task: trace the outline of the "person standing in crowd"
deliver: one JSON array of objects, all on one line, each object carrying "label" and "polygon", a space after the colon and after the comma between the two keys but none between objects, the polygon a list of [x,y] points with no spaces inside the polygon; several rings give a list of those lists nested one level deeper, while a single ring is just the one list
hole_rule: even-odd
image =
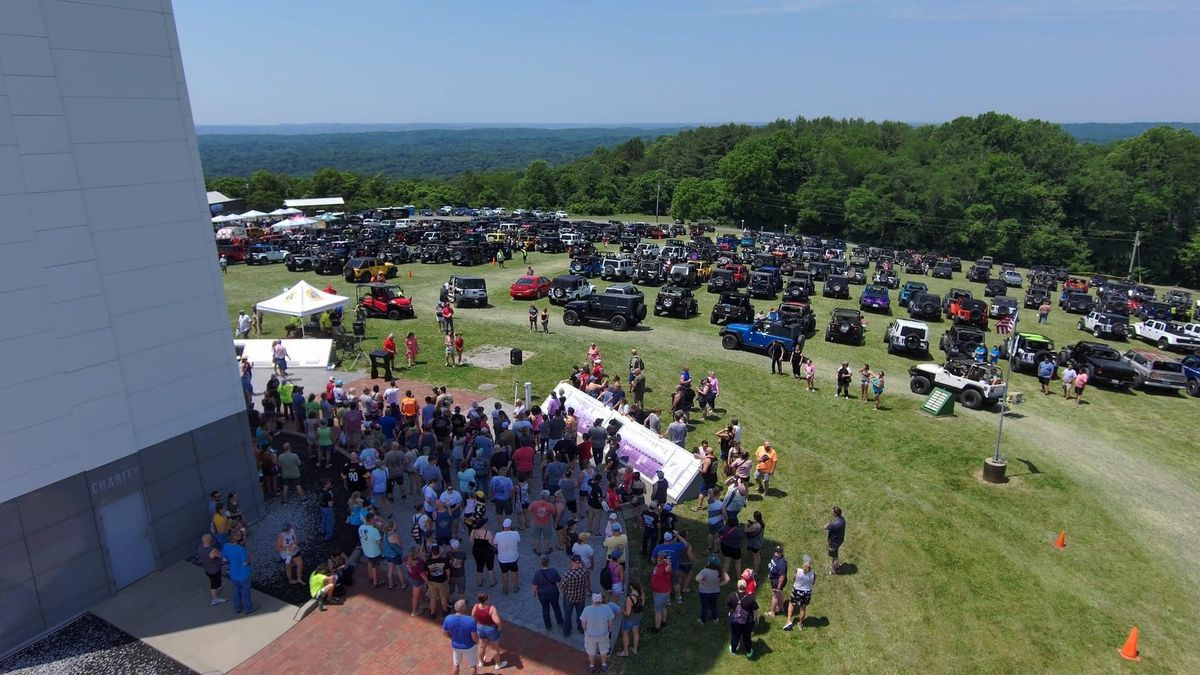
[{"label": "person standing in crowd", "polygon": [[[282,561],[286,578],[289,584],[303,585],[303,560],[299,553],[299,542],[297,534],[291,523],[284,523],[281,530],[276,539],[275,548]],[[293,568],[295,573],[293,577]]]},{"label": "person standing in crowd", "polygon": [[476,623],[479,642],[478,667],[483,668],[487,665],[489,648],[492,652],[494,657],[493,667],[497,671],[507,667],[508,663],[500,659],[502,653],[499,645],[502,631],[502,621],[497,607],[489,601],[488,593],[478,593],[477,602],[470,613]]},{"label": "person standing in crowd", "polygon": [[541,604],[543,622],[546,630],[550,632],[555,626],[551,623],[551,611],[553,611],[555,622],[560,629],[564,626],[562,609],[560,605],[560,594],[558,586],[562,580],[562,576],[557,570],[550,566],[550,555],[543,555],[540,559],[540,566],[533,576],[531,584],[533,596]]},{"label": "person standing in crowd", "polygon": [[299,499],[305,499],[303,487],[300,482],[301,474],[301,458],[293,451],[290,443],[284,442],[283,447],[283,452],[279,454],[277,460],[283,485],[283,492],[282,501],[286,504],[289,494],[289,490],[294,487]]},{"label": "person standing in crowd", "polygon": [[742,556],[742,551],[746,538],[745,531],[741,525],[736,519],[731,517],[726,520],[722,529],[718,535],[718,539],[723,562],[723,570],[728,571],[733,564],[735,574]]},{"label": "person standing in crowd", "polygon": [[705,566],[695,577],[697,584],[700,603],[700,616],[696,623],[702,624],[719,621],[717,604],[721,587],[728,583],[730,578],[727,572],[722,568],[719,557],[712,553],[708,558]]},{"label": "person standing in crowd", "polygon": [[[584,636],[585,651],[588,656],[590,672],[608,672],[608,656],[610,649],[611,626],[614,618],[611,610],[605,606],[602,595],[595,592],[592,596],[592,604],[583,611],[580,616],[580,623]],[[596,662],[597,656],[600,662],[598,671]]]},{"label": "person standing in crowd", "polygon": [[1062,376],[1062,385],[1064,398],[1069,400],[1071,397],[1071,393],[1074,387],[1074,381],[1077,377],[1078,373],[1073,362],[1069,362]]},{"label": "person standing in crowd", "polygon": [[805,358],[803,366],[804,378],[805,376],[807,387],[807,391],[811,393],[817,391],[815,384],[816,369],[814,361],[810,358]]},{"label": "person standing in crowd", "polygon": [[383,343],[382,348],[385,354],[384,359],[385,366],[389,374],[392,370],[397,352],[397,345],[395,340],[394,333],[389,333]]},{"label": "person standing in crowd", "polygon": [[771,362],[771,374],[784,374],[782,361],[787,351],[781,342],[775,341],[768,348],[767,354]]},{"label": "person standing in crowd", "polygon": [[849,400],[849,387],[852,379],[852,375],[849,367],[849,363],[844,361],[836,373],[837,389],[834,397],[843,397]]},{"label": "person standing in crowd", "polygon": [[865,404],[869,399],[869,388],[872,372],[870,369],[869,364],[864,363],[863,367],[858,371],[860,382],[860,400]]},{"label": "person standing in crowd", "polygon": [[538,498],[529,505],[528,512],[533,528],[533,548],[535,555],[550,554],[554,548],[554,524],[556,513],[555,505],[550,501],[550,490],[542,490]]},{"label": "person standing in crowd", "polygon": [[790,364],[794,380],[802,378],[803,365],[805,360],[803,354],[803,343],[797,339],[790,354]]},{"label": "person standing in crowd", "polygon": [[654,566],[651,576],[651,591],[653,599],[655,618],[652,632],[657,633],[666,625],[672,590],[672,563],[667,551],[656,549]]},{"label": "person standing in crowd", "polygon": [[768,494],[770,481],[775,471],[778,459],[778,453],[769,440],[764,439],[763,445],[758,448],[755,453],[758,460],[757,464],[755,477],[759,494]]},{"label": "person standing in crowd", "polygon": [[682,448],[686,446],[686,438],[688,431],[688,427],[684,413],[680,412],[675,414],[675,421],[668,426],[665,437],[673,443]]},{"label": "person standing in crowd", "polygon": [[227,600],[219,597],[222,585],[222,552],[215,543],[211,534],[205,532],[202,536],[197,555],[200,561],[202,569],[209,579],[210,605],[215,606],[223,603]]},{"label": "person standing in crowd", "polygon": [[472,673],[478,673],[478,646],[479,636],[476,622],[468,613],[466,600],[460,599],[454,604],[454,613],[445,617],[442,626],[443,634],[451,640],[453,669],[455,675],[459,673],[460,667],[465,663]]},{"label": "person standing in crowd", "polygon": [[413,332],[409,332],[406,337],[405,341],[406,349],[406,363],[408,368],[412,368],[415,364],[415,360],[419,352],[418,340]]},{"label": "person standing in crowd", "polygon": [[871,376],[871,391],[874,402],[874,410],[880,410],[881,399],[885,386],[884,372],[881,370]]},{"label": "person standing in crowd", "polygon": [[744,647],[747,658],[753,658],[754,654],[752,640],[752,632],[757,620],[758,604],[753,594],[747,592],[747,583],[745,579],[739,579],[737,583],[737,589],[728,596],[726,603],[729,612],[730,636],[729,654],[736,654]]},{"label": "person standing in crowd", "polygon": [[500,571],[502,589],[505,594],[509,593],[510,579],[513,592],[518,592],[520,586],[518,561],[519,555],[520,534],[513,530],[513,521],[506,517],[502,523],[502,530],[494,535],[494,539]]},{"label": "person standing in crowd", "polygon": [[636,656],[640,642],[640,626],[645,603],[645,594],[639,581],[632,581],[629,585],[629,592],[623,600],[621,632],[622,640],[622,651],[617,654],[622,657],[628,657],[631,653]]},{"label": "person standing in crowd", "polygon": [[382,536],[374,521],[368,520],[360,525],[358,529],[362,558],[366,561],[368,568],[368,575],[373,587],[377,588],[381,585],[378,576],[379,564],[382,553],[381,541]]},{"label": "person standing in crowd", "polygon": [[252,569],[250,555],[242,543],[244,538],[241,531],[235,531],[232,535],[230,541],[222,546],[221,553],[229,568],[229,575],[233,588],[233,602],[236,614],[250,614],[256,611],[252,601],[250,579]]},{"label": "person standing in crowd", "polygon": [[549,314],[548,307],[541,309],[540,320],[543,334],[549,334],[548,326],[549,320]]},{"label": "person standing in crowd", "polygon": [[843,516],[841,508],[835,505],[832,509],[833,518],[823,527],[827,531],[828,549],[828,554],[831,560],[830,574],[834,575],[838,574],[839,568],[839,551],[840,547],[844,542],[846,525],[846,521]]},{"label": "person standing in crowd", "polygon": [[1037,310],[1039,324],[1043,324],[1048,323],[1048,316],[1052,309],[1049,301],[1043,301]]},{"label": "person standing in crowd", "polygon": [[465,344],[463,334],[460,332],[455,334],[453,343],[455,354],[455,366],[463,366],[463,356]]},{"label": "person standing in crowd", "polygon": [[1051,395],[1050,386],[1055,370],[1055,364],[1052,358],[1046,358],[1038,363],[1037,370],[1037,375],[1040,386],[1041,393],[1044,395]]},{"label": "person standing in crowd", "polygon": [[[815,578],[815,574],[812,569],[811,558],[807,555],[803,555],[803,565],[796,572],[790,600],[787,611],[787,622],[782,630],[791,630],[794,626],[802,630],[807,614],[807,608],[811,601]],[[798,617],[794,619],[794,614],[798,609]]]},{"label": "person standing in crowd", "polygon": [[536,332],[539,313],[538,309],[534,303],[531,303],[528,308],[527,315],[528,313],[529,332],[532,333]]},{"label": "person standing in crowd", "polygon": [[765,533],[765,524],[761,511],[754,511],[751,518],[747,523],[744,529],[746,538],[746,544],[747,550],[751,553],[752,567],[756,576],[761,565],[760,551],[764,545]]},{"label": "person standing in crowd", "polygon": [[1086,385],[1090,379],[1087,371],[1079,371],[1076,375],[1073,381],[1073,386],[1077,405],[1082,404],[1082,399]]},{"label": "person standing in crowd", "polygon": [[421,604],[424,591],[427,585],[427,576],[425,560],[420,546],[412,546],[404,560],[404,571],[408,586],[411,590],[411,609],[410,616],[416,616],[421,610]]},{"label": "person standing in crowd", "polygon": [[275,340],[272,345],[273,363],[275,373],[281,378],[287,378],[287,360],[289,356],[286,348],[283,344],[283,340]]},{"label": "person standing in crowd", "polygon": [[779,612],[784,611],[785,603],[787,601],[786,588],[788,581],[788,562],[784,556],[784,548],[778,544],[768,565],[768,580],[771,592],[771,603],[766,615],[773,617]]},{"label": "person standing in crowd", "polygon": [[563,633],[565,637],[570,637],[572,630],[581,617],[586,599],[591,592],[591,576],[584,568],[582,558],[578,555],[573,555],[568,569],[561,576],[558,587],[562,601],[563,626]]},{"label": "person standing in crowd", "polygon": [[238,338],[248,340],[251,328],[251,320],[244,310],[240,310],[235,325],[235,332]]}]

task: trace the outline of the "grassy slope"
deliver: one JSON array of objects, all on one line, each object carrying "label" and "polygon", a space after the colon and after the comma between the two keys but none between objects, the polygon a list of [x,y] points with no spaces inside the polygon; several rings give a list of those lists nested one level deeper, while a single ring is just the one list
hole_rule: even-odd
[{"label": "grassy slope", "polygon": [[[790,378],[769,376],[765,358],[721,349],[706,316],[714,297],[700,291],[701,317],[689,321],[650,317],[647,331],[624,333],[561,325],[561,311],[552,310],[552,336],[527,335],[523,303],[508,301],[505,291],[521,266],[475,268],[488,279],[495,308],[457,313],[468,343],[519,346],[538,353],[515,376],[511,370],[447,369],[438,364],[440,341],[430,309],[450,267],[413,265],[403,269],[400,282],[418,302],[418,319],[394,324],[372,319],[367,332],[373,342],[389,331],[417,330],[429,364],[417,366],[411,377],[456,386],[531,380],[541,392],[567,374],[593,339],[618,368],[630,346],[639,346],[650,368],[651,400],[663,404],[680,365],[716,370],[722,378],[721,408],[740,416],[751,442],[767,436],[782,450],[777,488],[788,495],[751,503],[766,515],[768,540],[785,543],[793,563],[806,551],[824,565],[822,524],[832,503],[842,504],[850,521],[845,557],[858,568],[853,576],[819,578],[811,615],[829,623],[795,634],[779,632],[779,619],[758,636],[765,663],[807,671],[842,672],[931,670],[940,672],[1117,671],[1125,665],[1113,652],[1135,622],[1143,631],[1144,670],[1200,672],[1200,656],[1192,645],[1193,626],[1200,624],[1196,519],[1200,498],[1195,455],[1180,439],[1188,438],[1194,399],[1092,390],[1090,407],[1034,396],[1005,427],[1005,454],[1032,463],[1038,473],[1013,460],[1009,486],[984,486],[973,477],[994,443],[996,415],[961,410],[955,419],[932,419],[918,411],[920,400],[906,392],[908,359],[886,355],[880,338],[887,319],[874,318],[865,347],[809,341],[823,391],[808,395]],[[691,598],[667,634],[674,643],[650,635],[634,669],[649,672],[734,672],[743,662],[724,653],[725,628],[689,625],[697,611]],[[843,358],[888,370],[887,411],[832,398],[833,367]],[[288,273],[283,267],[253,268],[234,266],[226,279],[231,315],[302,277],[322,288],[331,278]],[[1060,343],[1080,339],[1073,316],[1055,312],[1044,331]],[[531,255],[536,271],[550,275],[564,270],[566,257]],[[716,432],[718,422],[700,423],[688,443]],[[1069,530],[1069,548],[1059,552],[1051,544],[1058,530]],[[1013,389],[1034,393],[1037,381],[1017,375]],[[826,317],[834,302],[816,299],[818,319]],[[267,317],[270,334],[279,334],[282,318]],[[950,284],[926,279],[937,292]],[[334,276],[339,291],[353,290]]]}]

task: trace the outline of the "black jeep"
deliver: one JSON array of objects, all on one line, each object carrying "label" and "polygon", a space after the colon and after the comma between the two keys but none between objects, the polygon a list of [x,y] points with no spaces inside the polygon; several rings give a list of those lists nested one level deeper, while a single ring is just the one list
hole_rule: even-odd
[{"label": "black jeep", "polygon": [[565,305],[563,313],[563,324],[574,326],[586,322],[608,322],[614,330],[623,331],[635,326],[646,318],[647,312],[643,295],[638,295],[611,293],[590,294],[587,298],[570,301]]},{"label": "black jeep", "polygon": [[979,265],[975,265],[968,270],[966,277],[968,281],[980,283],[986,283],[990,278],[990,268]]},{"label": "black jeep", "polygon": [[710,323],[714,324],[735,323],[751,323],[754,318],[754,311],[749,294],[735,292],[722,293],[713,309],[710,318]]},{"label": "black jeep", "polygon": [[801,333],[807,335],[815,331],[815,315],[808,302],[785,301],[779,306],[777,313],[779,320],[786,325],[795,325],[799,326]]},{"label": "black jeep", "polygon": [[944,333],[939,342],[939,347],[950,359],[959,358],[971,359],[977,346],[984,344],[986,339],[985,333],[981,329],[969,326],[956,326],[951,327]]},{"label": "black jeep", "polygon": [[873,278],[873,283],[885,286],[891,289],[896,289],[900,287],[901,283],[899,276],[895,273],[894,269],[889,268],[887,269],[878,269]]},{"label": "black jeep", "polygon": [[783,297],[784,301],[794,301],[796,302],[808,300],[812,291],[811,283],[806,284],[805,281],[794,277],[789,280],[783,292]]},{"label": "black jeep", "polygon": [[658,260],[652,259],[644,259],[637,262],[634,269],[632,278],[635,283],[645,285],[657,284],[662,282],[663,278],[663,266]]},{"label": "black jeep", "polygon": [[1044,303],[1048,303],[1050,299],[1050,290],[1044,286],[1036,285],[1030,287],[1026,292],[1022,303],[1024,308],[1031,309],[1037,309]]},{"label": "black jeep", "polygon": [[453,265],[478,265],[485,262],[485,252],[481,246],[462,241],[458,241],[449,243],[448,247],[450,251],[450,260]]},{"label": "black jeep", "polygon": [[541,236],[537,237],[534,248],[535,252],[548,253],[562,253],[566,251],[566,246],[558,236],[549,235],[547,236]]},{"label": "black jeep", "polygon": [[665,315],[686,318],[690,317],[698,313],[698,303],[690,288],[669,285],[660,289],[656,298],[654,308],[654,316],[660,316]]},{"label": "black jeep", "polygon": [[779,278],[775,273],[764,271],[753,271],[750,275],[748,289],[750,296],[755,298],[774,299],[777,295],[779,291]]},{"label": "black jeep", "polygon": [[420,256],[420,262],[423,264],[438,264],[447,262],[449,259],[447,247],[443,244],[428,244],[422,250]]},{"label": "black jeep", "polygon": [[[1059,304],[1067,313],[1086,314],[1093,310],[1094,300],[1089,294],[1083,293],[1069,293],[1065,299],[1060,300]],[[1128,305],[1127,301],[1122,301],[1126,312],[1128,312]]]},{"label": "black jeep", "polygon": [[1005,296],[1007,291],[1008,285],[1003,279],[989,279],[985,284],[984,293],[984,297],[988,297]]},{"label": "black jeep", "polygon": [[838,275],[831,275],[824,281],[822,292],[823,297],[846,299],[850,299],[849,280],[846,276]]},{"label": "black jeep", "polygon": [[707,284],[707,290],[711,293],[721,293],[736,290],[737,286],[734,274],[732,270],[719,268],[713,270]]},{"label": "black jeep", "polygon": [[845,308],[835,308],[831,313],[830,320],[825,333],[825,342],[839,342],[853,344],[863,344],[865,340],[863,321],[861,311]]},{"label": "black jeep", "polygon": [[918,318],[936,320],[940,320],[942,311],[939,297],[935,294],[924,292],[917,292],[910,295],[907,305],[907,310],[910,317],[915,319]]}]

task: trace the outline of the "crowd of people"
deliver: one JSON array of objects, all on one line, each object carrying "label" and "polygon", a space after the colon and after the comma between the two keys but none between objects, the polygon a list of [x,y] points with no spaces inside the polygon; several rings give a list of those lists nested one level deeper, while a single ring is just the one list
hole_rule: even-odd
[{"label": "crowd of people", "polygon": [[[306,584],[321,611],[341,597],[358,567],[372,587],[405,591],[411,614],[440,620],[453,648],[456,666],[501,668],[502,612],[490,595],[528,593],[539,601],[544,629],[583,633],[591,667],[604,671],[617,642],[620,656],[637,655],[644,615],[648,633],[663,632],[694,586],[700,605],[698,625],[720,621],[721,592],[730,632],[729,652],[754,656],[750,632],[761,616],[787,615],[786,631],[802,627],[814,588],[810,558],[790,575],[783,544],[768,545],[768,525],[761,511],[747,509],[751,491],[767,499],[781,456],[770,440],[743,445],[744,430],[736,417],[691,447],[700,467],[701,491],[695,503],[675,502],[663,471],[644,477],[622,457],[620,425],[595,421],[584,429],[561,388],[541,407],[516,400],[510,413],[498,402],[488,411],[478,402],[460,402],[442,386],[421,396],[392,382],[360,392],[331,377],[322,391],[309,392],[274,373],[251,420],[266,496],[307,499],[299,478],[308,465],[328,471],[339,454],[347,457],[337,474],[326,474],[315,502],[326,541],[347,530],[355,534],[362,554],[355,567],[340,552],[316,565],[307,578],[303,544],[288,524],[275,537],[283,575],[290,584]],[[607,372],[600,349],[593,343],[570,383],[625,418],[686,449],[692,415],[717,415],[720,383],[715,371],[696,376],[683,367],[670,394],[670,422],[664,428],[661,407],[645,405],[645,362],[634,348],[620,374]],[[248,592],[249,557],[243,545],[247,533],[220,494],[210,509],[213,521],[200,555],[208,571],[226,566],[237,611],[253,611]],[[828,529],[830,573],[835,575],[846,523],[836,507]],[[705,522],[703,533],[690,532],[678,516],[690,508]],[[305,436],[302,452],[275,437],[284,430]],[[769,610],[761,613],[755,593],[764,581],[770,590]],[[533,548],[538,568],[522,569],[520,552]],[[333,495],[337,480],[347,496],[344,508]],[[218,572],[211,600],[220,602]]]}]

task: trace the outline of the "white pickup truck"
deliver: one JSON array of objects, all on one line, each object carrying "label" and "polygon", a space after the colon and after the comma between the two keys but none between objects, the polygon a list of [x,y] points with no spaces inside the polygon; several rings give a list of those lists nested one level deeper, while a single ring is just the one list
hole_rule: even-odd
[{"label": "white pickup truck", "polygon": [[1189,335],[1178,325],[1171,322],[1151,319],[1133,325],[1135,335],[1144,341],[1154,344],[1161,349],[1189,352],[1200,349],[1200,337],[1194,337]]},{"label": "white pickup truck", "polygon": [[247,251],[245,262],[248,264],[263,264],[285,262],[288,255],[287,251],[273,245],[257,244],[251,246]]}]

